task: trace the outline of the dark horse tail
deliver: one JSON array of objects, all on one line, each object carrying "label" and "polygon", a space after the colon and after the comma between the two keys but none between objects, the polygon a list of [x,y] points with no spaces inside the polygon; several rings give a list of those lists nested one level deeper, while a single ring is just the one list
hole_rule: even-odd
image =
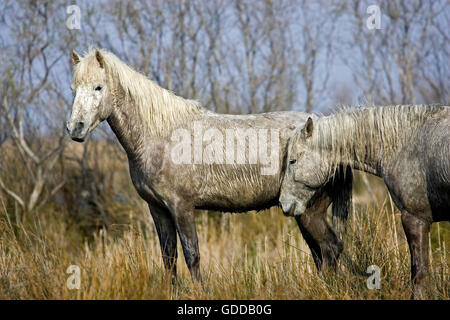
[{"label": "dark horse tail", "polygon": [[337,217],[339,221],[345,222],[351,209],[352,197],[352,193],[353,175],[352,170],[350,166],[345,167],[341,165],[337,170],[335,175],[332,181],[328,191],[331,196],[332,200],[332,209],[333,223]]},{"label": "dark horse tail", "polygon": [[[352,198],[352,193],[353,175],[352,168],[349,166],[345,167],[341,165],[336,171],[334,178],[328,186],[327,192],[331,195],[332,201],[332,218],[333,226],[342,236],[346,231],[346,221],[351,210]],[[342,260],[353,274],[362,275],[366,275],[365,270],[362,270],[344,251],[341,255]]]}]

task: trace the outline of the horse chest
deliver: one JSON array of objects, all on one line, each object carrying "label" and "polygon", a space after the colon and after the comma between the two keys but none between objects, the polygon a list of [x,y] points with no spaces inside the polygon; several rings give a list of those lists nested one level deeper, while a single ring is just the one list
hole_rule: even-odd
[{"label": "horse chest", "polygon": [[153,181],[155,177],[152,177],[146,172],[142,168],[138,163],[130,161],[129,165],[130,167],[130,176],[134,186],[141,198],[148,202],[155,202],[162,203],[161,198],[154,185]]}]

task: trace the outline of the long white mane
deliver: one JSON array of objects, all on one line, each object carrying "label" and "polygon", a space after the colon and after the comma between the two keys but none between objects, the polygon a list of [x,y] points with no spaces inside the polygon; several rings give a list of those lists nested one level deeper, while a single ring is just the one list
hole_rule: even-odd
[{"label": "long white mane", "polygon": [[420,105],[399,105],[399,106],[344,108],[338,112],[329,116],[319,118],[314,124],[314,132],[310,139],[307,139],[307,144],[311,147],[325,152],[331,164],[331,170],[335,170],[340,163],[351,164],[356,162],[364,166],[366,159],[389,159],[394,153],[405,145],[427,117],[445,108],[440,106]]},{"label": "long white mane", "polygon": [[126,101],[117,101],[116,103],[131,103],[136,109],[137,113],[146,129],[151,133],[163,135],[168,129],[181,122],[189,115],[205,111],[205,109],[201,108],[198,102],[194,100],[185,99],[176,95],[172,92],[159,86],[144,75],[129,66],[112,53],[103,49],[90,49],[84,56],[80,63],[75,66],[74,73],[74,82],[79,82],[88,80],[95,71],[94,64],[98,67],[95,56],[95,51],[98,50],[104,59],[105,69],[110,82],[120,86],[124,93],[124,97],[116,97]]}]

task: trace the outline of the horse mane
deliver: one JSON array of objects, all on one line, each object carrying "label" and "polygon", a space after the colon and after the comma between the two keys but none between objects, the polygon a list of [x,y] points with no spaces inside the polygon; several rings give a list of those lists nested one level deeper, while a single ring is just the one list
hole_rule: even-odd
[{"label": "horse mane", "polygon": [[426,118],[442,110],[445,106],[419,105],[399,105],[395,106],[350,108],[344,107],[336,113],[326,117],[322,117],[315,121],[313,134],[307,141],[308,145],[327,154],[331,172],[335,171],[341,163],[348,164],[358,163],[363,166],[367,159],[389,159],[398,150],[406,144],[414,133],[423,123]]},{"label": "horse mane", "polygon": [[91,48],[85,53],[81,62],[76,65],[74,71],[74,81],[79,82],[93,77],[92,70],[96,70],[93,66],[99,67],[94,53],[98,50],[101,54],[104,60],[104,65],[109,83],[119,84],[125,96],[119,99],[125,99],[125,102],[130,102],[136,109],[137,114],[141,120],[144,127],[149,133],[154,134],[163,135],[169,132],[172,127],[186,120],[187,116],[206,111],[200,105],[198,101],[183,98],[166,89],[161,87],[144,75],[131,67],[122,61],[114,54],[104,49],[98,49]]}]

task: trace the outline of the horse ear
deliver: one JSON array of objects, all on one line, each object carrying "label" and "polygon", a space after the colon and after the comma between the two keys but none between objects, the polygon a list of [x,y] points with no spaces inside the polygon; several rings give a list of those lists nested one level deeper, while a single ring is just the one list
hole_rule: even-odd
[{"label": "horse ear", "polygon": [[73,50],[72,51],[72,61],[73,65],[74,65],[78,64],[81,60],[78,54]]},{"label": "horse ear", "polygon": [[314,125],[313,126],[313,121],[310,116],[308,118],[303,129],[303,133],[305,138],[308,138],[312,136]]},{"label": "horse ear", "polygon": [[104,58],[102,54],[99,50],[96,50],[95,55],[98,62],[101,68],[104,68],[105,64]]}]

